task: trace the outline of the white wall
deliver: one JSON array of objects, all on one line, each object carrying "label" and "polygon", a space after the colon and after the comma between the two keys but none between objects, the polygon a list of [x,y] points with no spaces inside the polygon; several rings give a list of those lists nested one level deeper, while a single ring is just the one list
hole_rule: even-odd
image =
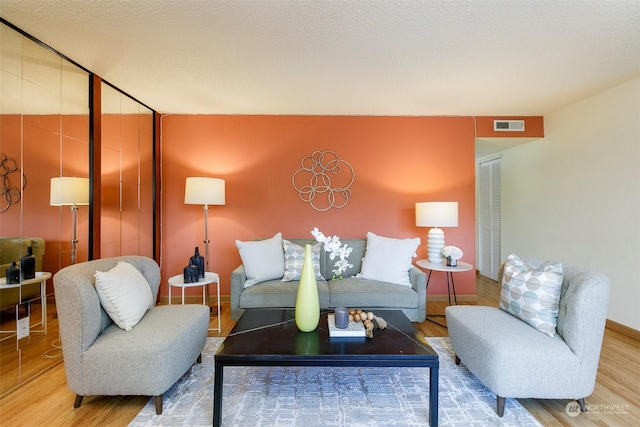
[{"label": "white wall", "polygon": [[609,319],[640,331],[640,78],[631,81],[581,101],[544,117],[546,138],[502,152],[502,258],[513,252],[520,256],[557,260],[567,263],[586,266],[601,271],[613,282],[608,314]]}]

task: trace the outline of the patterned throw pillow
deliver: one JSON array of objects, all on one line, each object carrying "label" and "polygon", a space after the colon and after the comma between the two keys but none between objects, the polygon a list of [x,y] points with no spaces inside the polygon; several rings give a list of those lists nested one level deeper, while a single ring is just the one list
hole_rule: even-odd
[{"label": "patterned throw pillow", "polygon": [[[304,260],[305,250],[304,246],[300,246],[285,239],[283,239],[284,259],[284,273],[282,281],[288,281],[299,280],[301,276]],[[316,276],[316,280],[324,280],[324,279],[320,272],[320,256],[321,244],[317,243],[312,246],[312,255],[314,271]]]},{"label": "patterned throw pillow", "polygon": [[499,308],[515,316],[540,331],[551,337],[555,336],[563,274],[562,264],[545,262],[537,266],[523,261],[517,256],[513,254],[507,258],[504,267],[504,272],[502,280]]}]

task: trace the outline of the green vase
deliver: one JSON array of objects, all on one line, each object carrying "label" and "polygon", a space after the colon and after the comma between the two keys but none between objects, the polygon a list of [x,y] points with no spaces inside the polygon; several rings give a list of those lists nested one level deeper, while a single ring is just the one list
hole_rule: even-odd
[{"label": "green vase", "polygon": [[320,314],[320,308],[318,291],[312,256],[312,246],[308,243],[305,247],[305,254],[303,266],[297,294],[295,310],[295,317],[296,325],[300,331],[307,332],[315,330],[318,326]]}]

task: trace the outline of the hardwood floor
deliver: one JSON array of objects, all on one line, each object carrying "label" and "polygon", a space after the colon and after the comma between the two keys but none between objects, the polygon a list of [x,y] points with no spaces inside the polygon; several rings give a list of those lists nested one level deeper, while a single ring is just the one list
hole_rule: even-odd
[{"label": "hardwood floor", "polygon": [[53,342],[58,339],[57,322],[55,315],[55,304],[48,304],[47,315],[49,325],[47,334],[43,333],[43,327],[41,323],[41,308],[39,300],[31,304],[30,328],[30,336],[17,341],[15,334],[15,310],[3,310],[0,316],[2,320],[1,327],[2,331],[0,345],[0,398],[16,387],[34,377],[38,376],[45,370],[59,362],[60,351],[53,348]]},{"label": "hardwood floor", "polygon": [[[569,400],[520,399],[521,403],[545,426],[640,426],[640,405],[637,400],[640,395],[640,342],[608,329],[605,333],[596,386],[593,394],[585,400],[590,410],[573,418],[564,411]],[[25,383],[0,399],[0,424],[8,426],[28,426],[45,425],[49,427],[62,426],[126,426],[148,401],[149,397],[113,397],[87,396],[78,410],[73,408],[74,394],[67,389],[63,363],[58,363],[35,379]],[[496,305],[499,292],[497,283],[481,277],[477,279],[478,305]],[[447,336],[447,329],[429,321],[415,325],[426,336]],[[229,304],[222,304],[222,334],[210,332],[210,336],[226,336],[235,324],[230,319]],[[428,304],[427,313],[431,314],[444,314],[445,302],[433,302]],[[52,321],[49,334],[57,334],[57,325]],[[434,318],[439,322],[444,322],[444,318]]]}]

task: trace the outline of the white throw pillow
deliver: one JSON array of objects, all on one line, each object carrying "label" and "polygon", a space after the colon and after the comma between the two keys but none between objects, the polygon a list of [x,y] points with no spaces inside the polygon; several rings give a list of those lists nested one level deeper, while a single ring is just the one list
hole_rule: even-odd
[{"label": "white throw pillow", "polygon": [[264,281],[278,279],[282,278],[284,273],[284,253],[281,233],[277,233],[273,238],[263,240],[243,242],[238,240],[236,242],[246,273],[247,279],[244,285],[245,288]]},{"label": "white throw pillow", "polygon": [[370,232],[367,235],[367,241],[365,253],[362,264],[361,271],[356,277],[372,280],[388,282],[407,286],[411,286],[409,275],[409,271],[412,266],[412,259],[416,254],[417,249],[420,244],[420,238],[400,239],[378,236]]},{"label": "white throw pillow", "polygon": [[154,306],[153,298],[150,285],[140,271],[130,263],[120,261],[117,265],[107,272],[95,272],[95,286],[102,306],[114,322],[122,329],[129,331],[139,322],[147,311]]}]

